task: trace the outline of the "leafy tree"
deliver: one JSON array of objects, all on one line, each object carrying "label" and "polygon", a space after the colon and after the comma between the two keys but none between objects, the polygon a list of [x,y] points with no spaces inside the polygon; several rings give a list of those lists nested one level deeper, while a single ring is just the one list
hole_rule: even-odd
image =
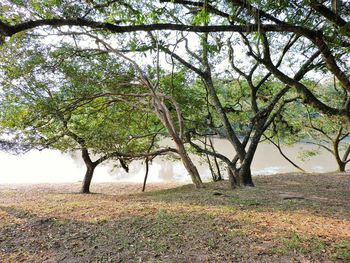
[{"label": "leafy tree", "polygon": [[[324,114],[307,105],[302,105],[300,102],[294,103],[288,108],[283,111],[279,119],[277,119],[272,133],[276,135],[288,144],[292,144],[297,142],[302,141],[316,145],[332,154],[338,166],[338,171],[345,171],[346,166],[349,161],[350,145],[347,141],[349,134],[349,124],[346,118],[342,117],[337,117]],[[323,92],[322,99],[334,104],[334,105],[342,103],[344,91],[339,88],[335,81],[332,86],[328,83],[321,84],[313,83],[317,90],[322,85]]]},{"label": "leafy tree", "polygon": [[308,111],[309,122],[306,126],[308,135],[310,136],[312,140],[311,143],[315,144],[319,146],[327,151],[333,155],[337,164],[339,172],[344,172],[347,164],[350,162],[349,154],[350,156],[350,143],[346,141],[350,133],[350,128],[346,120],[339,118],[329,118],[329,116],[322,116],[322,114],[318,115],[317,112]]},{"label": "leafy tree", "polygon": [[[1,104],[1,126],[11,132],[12,141],[37,149],[50,148],[66,151],[80,150],[87,169],[81,191],[88,194],[94,170],[96,166],[109,159],[118,159],[123,168],[128,170],[127,163],[135,159],[144,158],[151,158],[175,150],[170,148],[162,149],[158,148],[159,133],[162,129],[156,117],[143,109],[139,102],[132,99],[125,100],[118,92],[122,94],[139,89],[133,82],[134,78],[133,73],[105,54],[93,55],[84,51],[77,56],[70,56],[71,52],[76,52],[68,48],[51,52],[37,47],[25,51],[21,60],[18,54],[11,53],[5,60],[2,68],[5,75],[2,82],[3,90]],[[97,157],[94,161],[92,154]],[[145,101],[145,106],[150,102]]]},{"label": "leafy tree", "polygon": [[[154,48],[159,48],[171,57],[190,70],[204,83],[203,87],[210,98],[208,102],[207,129],[212,134],[219,134],[228,140],[236,150],[236,156],[231,160],[227,157],[217,152],[202,148],[191,141],[191,137],[198,139],[198,131],[188,133],[188,139],[196,150],[217,157],[228,165],[232,188],[237,185],[254,186],[251,174],[251,165],[259,142],[264,132],[279,114],[285,105],[299,98],[286,94],[291,90],[291,86],[277,85],[270,81],[273,77],[272,73],[260,66],[260,59],[263,55],[260,50],[259,39],[255,40],[249,35],[242,35],[242,44],[247,46],[247,52],[255,54],[256,59],[251,62],[246,62],[240,65],[236,64],[233,48],[229,39],[227,45],[222,44],[223,36],[211,37],[207,34],[197,35],[201,43],[201,47],[189,48],[187,41],[181,38],[174,46],[179,46],[184,40],[187,57],[182,56],[173,51],[171,46],[159,45],[160,40],[150,33]],[[220,48],[226,51],[230,59],[231,69],[238,78],[226,77],[226,80],[219,80],[221,72],[216,73],[214,69],[216,64],[223,63],[224,58],[218,57],[217,53]],[[317,52],[300,61],[300,69],[295,73],[294,80],[300,80],[309,72],[313,70],[319,62],[315,61],[320,53]],[[288,53],[297,43],[298,37],[291,36],[284,46],[280,47],[281,53],[278,57],[276,67],[283,67]],[[214,127],[218,124],[213,124],[212,115],[216,117],[222,127],[222,133]],[[245,131],[241,131],[237,123],[245,127]],[[238,84],[236,85],[222,85],[226,82]],[[239,79],[244,78],[244,82]]]},{"label": "leafy tree", "polygon": [[[79,39],[82,34],[87,35],[96,42],[101,52],[108,52],[130,62],[145,86],[152,95],[152,103],[160,119],[176,143],[183,161],[197,186],[201,187],[201,181],[197,170],[188,156],[184,144],[184,121],[177,103],[158,87],[160,72],[159,52],[165,52],[172,61],[176,60],[195,74],[204,84],[206,91],[209,95],[213,113],[220,122],[225,136],[236,149],[237,156],[232,160],[213,151],[210,154],[221,159],[230,167],[231,181],[242,185],[253,185],[250,168],[257,146],[263,133],[278,115],[284,106],[291,100],[299,100],[325,114],[349,118],[350,101],[349,96],[350,89],[349,66],[346,62],[349,57],[349,4],[344,1],[319,1],[309,0],[279,1],[258,0],[202,1],[197,2],[180,0],[140,1],[128,1],[74,2],[45,1],[43,5],[39,5],[34,1],[9,1],[1,6],[4,11],[0,18],[0,33],[4,42],[25,32],[29,34],[44,34],[44,30],[64,36],[71,35],[78,47],[84,39]],[[237,120],[233,114],[226,112],[215,80],[219,74],[213,69],[224,61],[230,47],[237,48],[238,45],[244,45],[247,52],[245,59],[248,63],[238,66],[234,62],[231,69],[248,83],[250,100],[250,110],[241,115],[248,119],[249,131],[242,142],[233,122]],[[322,91],[313,89],[306,80],[308,72],[331,74],[335,76],[344,91],[342,103],[336,104],[322,99]],[[134,57],[127,57],[124,51],[141,52],[147,56],[149,52],[157,51],[157,65],[156,76],[150,76],[143,67],[146,63],[142,63]],[[276,89],[265,84],[274,77],[286,86]],[[177,114],[173,116],[168,107],[170,102],[176,110]],[[262,101],[266,90],[270,90],[268,102]],[[189,44],[191,39],[200,42],[199,46]],[[121,48],[112,47],[111,42],[118,42]],[[187,131],[187,138],[190,142],[193,132]],[[126,44],[120,44],[120,34]],[[209,154],[206,149],[196,149]],[[181,49],[186,55],[178,54]],[[289,95],[297,93],[298,98]],[[260,75],[257,79],[257,71]]]},{"label": "leafy tree", "polygon": [[[133,3],[126,1],[108,1],[97,4],[93,2],[72,2],[48,1],[41,5],[36,4],[36,1],[9,1],[2,5],[3,13],[0,19],[0,30],[2,37],[11,36],[23,31],[44,26],[68,26],[86,27],[96,30],[104,30],[111,33],[121,33],[142,31],[169,30],[197,32],[256,32],[266,36],[268,32],[275,32],[279,35],[294,34],[310,43],[312,47],[320,52],[326,67],[339,81],[348,92],[350,91],[350,81],[347,75],[347,68],[342,61],[346,61],[349,44],[349,8],[349,4],[344,1],[338,1],[332,8],[331,1],[324,1],[320,2],[315,0],[299,1],[267,1],[255,0],[250,2],[243,0],[219,1],[212,3],[208,1],[197,2],[178,0],[160,0],[161,5],[157,2],[151,3],[144,1]],[[272,63],[268,47],[268,39],[264,37],[265,54],[264,58],[259,60],[278,78],[286,84],[293,87],[304,96],[306,101],[321,110],[332,114],[349,116],[349,109],[345,107],[335,109],[323,104],[312,94],[308,88],[299,81],[293,79],[276,68]],[[29,22],[26,17],[32,17]],[[189,8],[192,12],[186,12]]]}]

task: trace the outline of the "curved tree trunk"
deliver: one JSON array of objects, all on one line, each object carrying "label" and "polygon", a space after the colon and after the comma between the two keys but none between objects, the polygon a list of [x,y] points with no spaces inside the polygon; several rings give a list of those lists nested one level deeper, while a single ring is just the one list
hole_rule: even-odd
[{"label": "curved tree trunk", "polygon": [[170,135],[174,141],[177,149],[181,159],[186,169],[191,177],[193,183],[195,184],[196,188],[203,188],[203,183],[196,167],[189,156],[186,149],[183,141],[176,129],[175,125],[172,119],[168,109],[164,103],[158,97],[154,97],[153,103],[157,114],[160,119],[163,123],[166,128],[167,128]]},{"label": "curved tree trunk", "polygon": [[91,166],[87,166],[87,169],[84,178],[81,190],[81,193],[87,194],[90,193],[90,187],[94,171],[94,170],[96,166],[92,165]]},{"label": "curved tree trunk", "polygon": [[341,161],[337,163],[338,167],[338,172],[345,172],[346,163],[345,163]]},{"label": "curved tree trunk", "polygon": [[[223,178],[221,174],[220,166],[218,162],[217,157],[214,156],[214,162],[216,169],[217,173],[215,177],[215,181],[219,181],[223,180]],[[211,148],[215,155],[216,151],[214,145],[211,138],[209,136],[209,140],[210,146]]]},{"label": "curved tree trunk", "polygon": [[240,168],[238,172],[238,176],[240,183],[241,187],[242,186],[254,187],[254,185],[251,172],[251,163],[243,163],[243,164]]},{"label": "curved tree trunk", "polygon": [[346,166],[349,161],[348,158],[350,154],[350,144],[349,142],[348,146],[345,151],[343,155],[342,160],[341,160],[344,165],[343,171],[345,171]]},{"label": "curved tree trunk", "polygon": [[86,166],[87,169],[85,174],[81,190],[81,193],[86,193],[84,194],[90,193],[90,187],[94,171],[98,163],[98,162],[93,163],[88,152],[87,148],[83,148],[82,151],[82,157]]},{"label": "curved tree trunk", "polygon": [[[339,145],[341,141],[340,137],[341,137],[342,132],[343,128],[341,127],[338,131],[336,138],[334,139],[332,143],[333,145],[333,153],[338,166],[338,170],[339,172],[343,172],[345,171],[346,161],[343,161],[341,157],[340,158]],[[346,152],[344,155],[345,159],[346,158],[345,156]]]},{"label": "curved tree trunk", "polygon": [[240,168],[239,168],[237,176],[239,179],[241,185],[244,186],[254,187],[254,185],[251,172],[251,168],[252,162],[262,135],[263,135],[264,131],[264,126],[266,122],[266,116],[258,121],[254,135],[252,136],[250,144],[247,150]]},{"label": "curved tree trunk", "polygon": [[177,146],[177,148],[179,152],[180,157],[186,169],[191,177],[193,183],[195,184],[196,188],[203,188],[203,183],[200,176],[198,171],[196,167],[188,155],[183,143],[181,139],[179,138],[176,140],[174,140]]},{"label": "curved tree trunk", "polygon": [[235,175],[235,172],[228,164],[227,168],[228,176],[230,184],[230,188],[233,189],[234,189],[240,186],[240,184]]},{"label": "curved tree trunk", "polygon": [[145,168],[146,168],[144,180],[143,185],[142,192],[144,192],[146,188],[146,186],[149,170],[149,159],[146,158],[145,163]]}]

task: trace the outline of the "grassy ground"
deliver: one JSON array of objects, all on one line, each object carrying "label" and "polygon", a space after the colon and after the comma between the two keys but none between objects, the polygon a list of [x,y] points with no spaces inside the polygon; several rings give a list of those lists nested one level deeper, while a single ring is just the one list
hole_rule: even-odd
[{"label": "grassy ground", "polygon": [[149,185],[146,193],[140,193],[141,185],[129,184],[94,184],[91,190],[97,194],[85,195],[77,194],[80,184],[36,185],[0,185],[0,262],[350,262],[350,175],[323,174],[316,175],[288,174],[255,178],[256,188],[229,190],[227,182],[213,183],[207,184],[205,189],[194,190],[192,185]]}]

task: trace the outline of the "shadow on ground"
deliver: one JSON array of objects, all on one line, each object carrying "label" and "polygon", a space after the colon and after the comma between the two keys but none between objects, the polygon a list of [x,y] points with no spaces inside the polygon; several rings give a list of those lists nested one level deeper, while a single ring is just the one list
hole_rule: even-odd
[{"label": "shadow on ground", "polygon": [[206,189],[194,190],[191,185],[141,194],[137,193],[139,186],[132,185],[129,189],[125,184],[118,195],[118,185],[109,186],[98,185],[95,189],[99,194],[89,195],[73,194],[69,187],[64,191],[57,186],[55,190],[44,191],[19,188],[0,188],[0,262],[246,262],[316,262],[333,261],[346,262],[350,261],[349,177],[330,175],[307,175],[291,174],[256,178],[257,188],[229,190],[227,182],[208,184]]}]

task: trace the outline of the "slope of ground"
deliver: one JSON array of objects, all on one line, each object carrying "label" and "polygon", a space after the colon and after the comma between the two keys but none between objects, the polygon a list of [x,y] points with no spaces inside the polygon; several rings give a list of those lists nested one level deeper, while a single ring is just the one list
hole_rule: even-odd
[{"label": "slope of ground", "polygon": [[148,185],[147,193],[140,193],[141,185],[113,183],[93,185],[92,190],[95,194],[85,195],[77,194],[80,184],[0,185],[0,262],[350,262],[350,175],[324,174],[287,174],[283,175],[265,176],[255,178],[256,188],[229,190],[227,182],[211,183],[207,184],[205,189],[195,190],[192,185],[158,184]]}]

